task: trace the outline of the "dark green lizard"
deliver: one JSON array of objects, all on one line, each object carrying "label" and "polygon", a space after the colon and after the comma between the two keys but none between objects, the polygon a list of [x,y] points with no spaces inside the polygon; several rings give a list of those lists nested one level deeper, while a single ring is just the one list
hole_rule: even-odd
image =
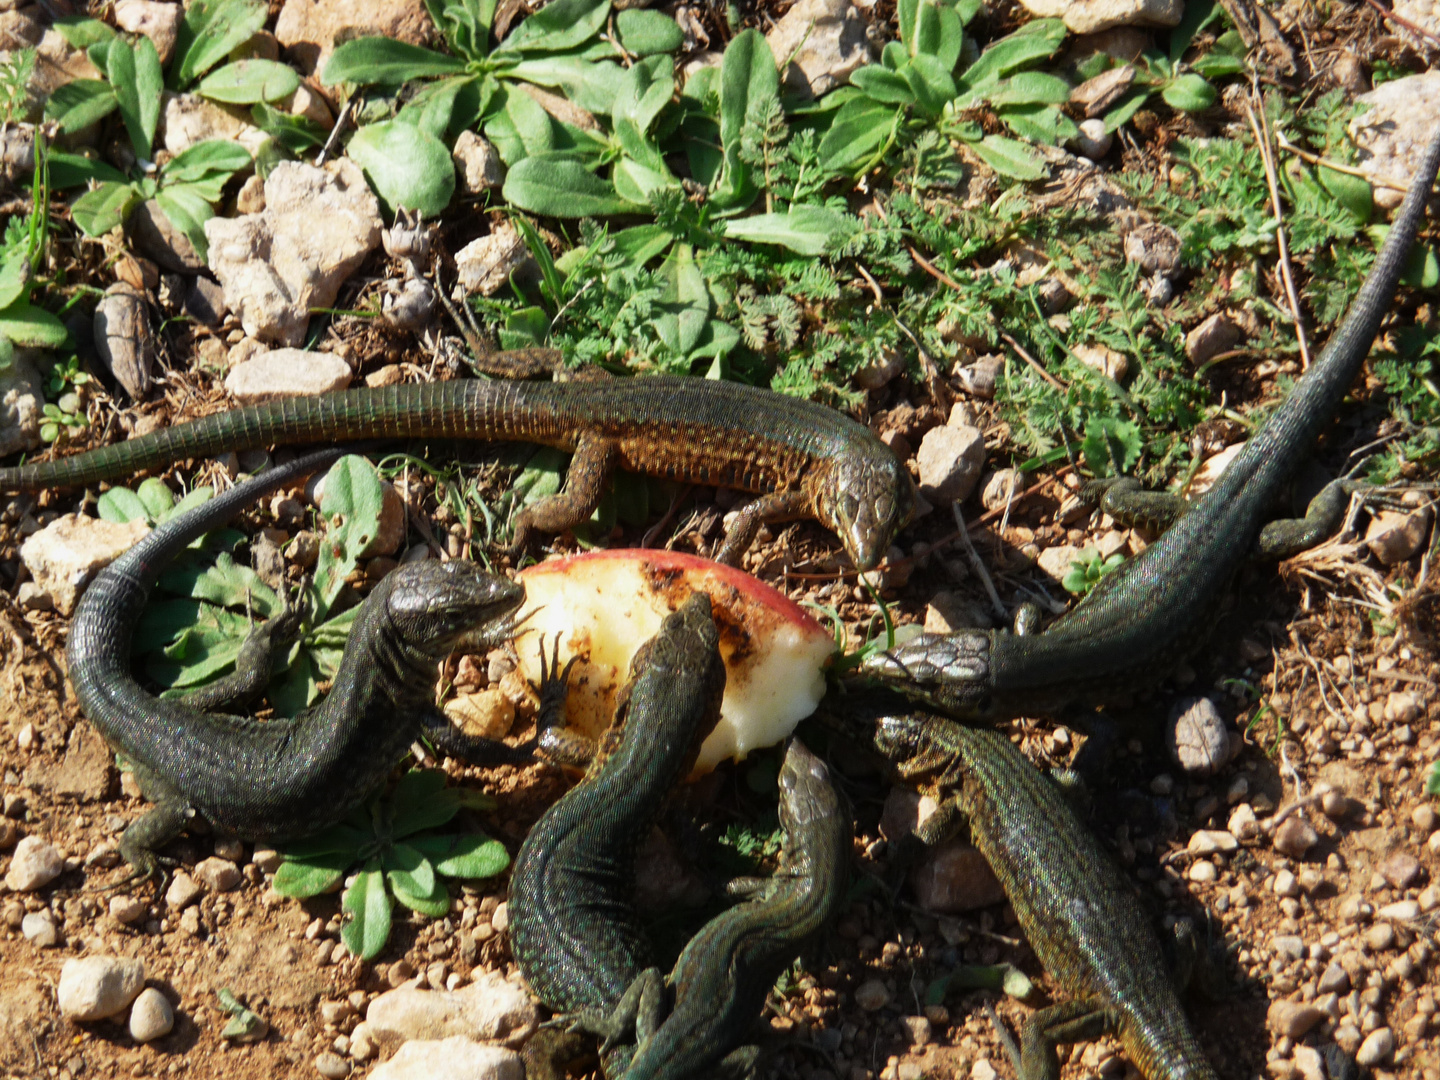
[{"label": "dark green lizard", "polygon": [[[773,877],[756,885],[751,898],[708,922],[683,949],[667,981],[673,989],[674,1007],[648,1039],[643,1038],[621,1080],[683,1080],[704,1075],[741,1077],[750,1074],[760,1050],[754,1045],[737,1046],[760,1016],[766,999],[777,978],[835,914],[846,892],[852,832],[850,816],[830,782],[827,767],[797,739],[790,743],[779,777],[779,817],[785,834],[780,864]],[[655,1025],[637,1022],[639,1031]]]},{"label": "dark green lizard", "polygon": [[1272,555],[1292,554],[1318,542],[1332,529],[1348,498],[1348,487],[1337,481],[1316,497],[1303,520],[1263,524],[1266,515],[1355,380],[1394,293],[1422,219],[1440,159],[1439,130],[1419,165],[1410,189],[1368,277],[1341,326],[1316,362],[1211,488],[1141,554],[1102,579],[1084,600],[1044,631],[1036,634],[963,630],[950,634],[928,633],[866,661],[863,670],[909,695],[963,719],[1051,711],[1078,697],[1103,697],[1163,675],[1201,642],[1227,586],[1244,560],[1257,548]]},{"label": "dark green lizard", "polygon": [[[548,1007],[612,1041],[623,1038],[625,1023],[613,1014],[630,987],[651,972],[641,1013],[654,1016],[660,992],[660,975],[651,968],[648,938],[633,905],[636,854],[672,788],[692,769],[702,743],[717,721],[726,678],[708,595],[695,592],[632,659],[630,682],[623,691],[614,720],[583,780],[541,816],[522,845],[512,869],[509,906],[511,950],[533,991]],[[562,713],[566,672],[551,671],[542,699],[542,724],[553,724]],[[618,1048],[605,1057],[607,1076],[624,1066],[627,1048]]]},{"label": "dark green lizard", "polygon": [[919,829],[921,840],[935,843],[964,819],[974,842],[994,870],[1039,961],[1073,999],[1036,1012],[1023,1026],[1017,1071],[1021,1080],[1059,1080],[1059,1066],[1054,1045],[1113,1033],[1147,1080],[1216,1080],[1187,1023],[1174,984],[1164,969],[1161,946],[1129,883],[1051,779],[1039,771],[1006,736],[994,730],[969,728],[937,716],[918,714],[883,716],[876,720],[869,739],[901,776],[934,796],[941,806]]},{"label": "dark green lizard", "polygon": [[[501,743],[463,736],[434,706],[437,665],[457,647],[484,650],[505,641],[524,596],[523,586],[478,570],[472,563],[424,561],[399,568],[376,585],[358,613],[330,692],[322,703],[293,718],[266,721],[203,711],[190,701],[158,699],[139,686],[130,671],[133,632],[160,569],[195,538],[220,526],[253,501],[332,462],[341,451],[325,451],[270,470],[157,527],[98,575],[78,604],[68,641],[68,671],[82,710],[109,744],[129,759],[144,792],[157,806],[125,830],[118,847],[138,875],[153,876],[166,861],[156,851],[198,815],[219,830],[253,840],[280,841],[308,835],[340,820],[381,784],[416,738],[424,734],[447,752],[483,763],[528,760],[529,754]],[[246,643],[237,673],[220,694],[206,693],[203,705],[214,709],[262,689],[270,674],[269,625]]]},{"label": "dark green lizard", "polygon": [[0,490],[31,490],[83,485],[165,465],[179,459],[268,446],[378,438],[440,438],[530,441],[574,452],[563,492],[523,509],[516,518],[514,547],[519,551],[535,531],[559,532],[587,520],[599,503],[606,478],[616,467],[668,479],[764,493],[738,513],[717,558],[735,563],[764,522],[811,516],[835,531],[858,567],[870,569],[884,556],[895,534],[914,514],[916,494],[905,465],[868,428],[825,406],[759,388],[718,380],[657,376],[557,383],[477,380],[353,389],[312,397],[288,398],[220,413],[53,462],[0,469]]}]

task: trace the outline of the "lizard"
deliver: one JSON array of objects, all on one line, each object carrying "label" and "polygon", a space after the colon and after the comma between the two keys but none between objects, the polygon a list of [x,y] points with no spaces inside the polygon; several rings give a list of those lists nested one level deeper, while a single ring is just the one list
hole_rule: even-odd
[{"label": "lizard", "polygon": [[1054,781],[1039,771],[1001,731],[968,727],[935,715],[917,713],[875,716],[866,740],[902,778],[917,784],[940,804],[916,832],[923,844],[936,843],[966,822],[973,842],[993,869],[1038,960],[1071,999],[1037,1011],[1023,1024],[1015,1068],[1020,1080],[1059,1080],[1056,1045],[1113,1033],[1147,1080],[1217,1080],[1186,1020],[1174,982],[1164,967],[1161,944],[1129,883]]},{"label": "lizard", "polygon": [[573,452],[564,489],[518,512],[511,551],[522,552],[536,531],[560,532],[587,520],[600,502],[606,478],[618,467],[660,478],[762,493],[733,518],[717,559],[734,565],[765,522],[812,516],[837,534],[857,568],[872,569],[886,553],[893,537],[914,515],[919,498],[906,466],[869,428],[823,405],[746,384],[686,377],[650,376],[593,381],[537,382],[480,379],[343,390],[312,397],[287,398],[211,415],[62,459],[0,469],[0,490],[32,490],[83,485],[165,465],[178,459],[267,446],[376,438],[440,438],[529,441]]},{"label": "lizard", "polygon": [[484,651],[507,639],[524,596],[523,586],[463,562],[426,561],[404,565],[377,583],[358,612],[338,670],[324,701],[292,718],[265,721],[210,711],[260,691],[270,676],[270,648],[279,642],[274,620],[257,628],[242,649],[235,676],[218,692],[208,691],[193,701],[157,698],[141,687],[129,669],[135,625],[163,566],[194,539],[222,525],[257,499],[332,462],[342,451],[329,449],[273,468],[156,527],[97,575],[82,597],[71,624],[67,650],[68,673],[82,711],[108,743],[130,761],[143,793],[155,806],[123,831],[118,847],[136,877],[155,877],[170,861],[157,852],[198,816],[217,829],[247,840],[285,841],[313,833],[339,821],[378,787],[413,742],[423,733],[445,752],[485,764],[530,760],[528,752],[492,740],[470,737],[453,727],[433,703],[437,666],[458,646]]},{"label": "lizard", "polygon": [[[704,739],[717,723],[726,677],[708,595],[697,591],[663,621],[659,630],[635,655],[610,728],[602,738],[584,778],[541,816],[522,844],[512,869],[509,898],[511,951],[530,986],[544,1004],[593,1033],[607,1035],[602,1055],[607,1075],[618,1073],[628,1058],[628,1045],[610,1047],[625,1034],[625,1022],[613,1012],[634,983],[641,1016],[653,1016],[661,993],[660,973],[651,966],[649,941],[633,904],[636,854],[672,789],[692,768]],[[561,725],[568,667],[557,675],[552,667],[542,674],[541,727]]]},{"label": "lizard", "polygon": [[[1371,271],[1341,325],[1314,364],[1204,495],[1177,515],[1168,530],[1140,554],[1104,577],[1078,605],[1040,633],[962,630],[947,634],[925,633],[887,652],[873,654],[861,664],[865,674],[952,716],[971,720],[1053,711],[1079,697],[1108,697],[1166,673],[1204,640],[1198,630],[1211,624],[1225,589],[1252,550],[1281,558],[1316,544],[1337,525],[1351,490],[1346,481],[1332,482],[1311,502],[1305,518],[1263,523],[1268,510],[1309,451],[1357,375],[1396,289],[1440,163],[1440,133],[1437,129]],[[1131,483],[1111,486],[1102,505],[1117,516]]]},{"label": "lizard", "polygon": [[704,1075],[743,1077],[753,1070],[760,1048],[738,1044],[760,1016],[767,996],[778,977],[837,911],[846,893],[849,850],[854,836],[850,816],[832,784],[825,764],[797,739],[791,739],[779,776],[779,815],[784,837],[779,867],[771,879],[749,884],[751,897],[708,922],[683,949],[668,979],[675,1005],[659,1025],[637,1021],[636,1029],[654,1028],[654,1034],[641,1040],[622,1080],[681,1080]]}]

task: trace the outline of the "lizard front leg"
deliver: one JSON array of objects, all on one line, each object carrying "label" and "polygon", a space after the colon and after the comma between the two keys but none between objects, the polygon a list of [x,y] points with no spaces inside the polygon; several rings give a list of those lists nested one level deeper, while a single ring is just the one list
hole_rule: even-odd
[{"label": "lizard front leg", "polygon": [[1082,488],[1081,497],[1083,501],[1094,504],[1117,521],[1128,527],[1141,527],[1157,532],[1163,532],[1190,507],[1185,499],[1168,493],[1144,490],[1138,480],[1128,477],[1090,481]]},{"label": "lizard front leg", "polygon": [[278,650],[298,639],[305,612],[304,602],[292,605],[288,600],[279,614],[253,627],[243,642],[235,660],[235,671],[187,693],[181,698],[186,705],[204,712],[217,712],[247,704],[267,688],[272,673],[273,659]]},{"label": "lizard front leg", "polygon": [[1018,1053],[1009,1035],[1002,1030],[1002,1040],[1019,1080],[1060,1080],[1060,1066],[1056,1049],[1058,1045],[1084,1040],[1093,1040],[1118,1029],[1114,1012],[1095,1000],[1077,999],[1035,1011],[1022,1025]]},{"label": "lizard front leg", "polygon": [[715,557],[716,562],[738,567],[740,558],[753,542],[761,525],[769,522],[814,516],[809,496],[801,490],[766,493],[737,511],[727,532],[721,548]]},{"label": "lizard front leg", "polygon": [[1303,518],[1277,519],[1266,524],[1261,531],[1258,545],[1261,555],[1272,559],[1284,559],[1316,546],[1338,530],[1346,512],[1350,496],[1365,485],[1355,481],[1343,480],[1330,481],[1311,501]]}]

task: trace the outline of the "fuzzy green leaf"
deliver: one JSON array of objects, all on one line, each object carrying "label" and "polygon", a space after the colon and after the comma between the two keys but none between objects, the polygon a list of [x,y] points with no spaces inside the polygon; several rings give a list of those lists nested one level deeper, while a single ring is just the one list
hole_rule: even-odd
[{"label": "fuzzy green leaf", "polygon": [[317,854],[302,861],[295,858],[287,858],[277,869],[272,881],[272,887],[277,893],[296,899],[303,899],[328,892],[342,879],[354,852]]},{"label": "fuzzy green leaf", "polygon": [[900,113],[895,106],[862,97],[849,101],[840,108],[820,143],[819,152],[822,166],[828,174],[846,173],[869,161],[890,137],[900,119]]},{"label": "fuzzy green leaf", "polygon": [[373,958],[384,947],[390,932],[392,906],[379,865],[379,859],[371,858],[342,898],[342,910],[353,917],[341,929],[341,939],[352,954],[366,960]]},{"label": "fuzzy green leaf", "polygon": [[730,220],[724,225],[727,238],[782,245],[802,255],[819,256],[830,250],[859,229],[859,222],[851,215],[821,206],[801,204],[792,206],[785,214],[770,213]]},{"label": "fuzzy green leaf", "polygon": [[684,34],[674,19],[664,13],[642,9],[627,9],[616,13],[616,26],[622,44],[627,51],[637,56],[677,52],[683,43]]},{"label": "fuzzy green leaf", "polygon": [[414,847],[405,843],[393,843],[385,849],[381,858],[388,882],[397,893],[403,892],[413,896],[429,896],[434,893],[436,877],[434,868],[426,857]]},{"label": "fuzzy green leaf", "polygon": [[1019,181],[1032,181],[1044,178],[1048,171],[1039,154],[1026,144],[1003,136],[988,135],[980,142],[971,145],[978,155],[999,174]]},{"label": "fuzzy green leaf", "polygon": [[44,108],[45,117],[57,122],[62,133],[69,134],[77,132],[102,119],[118,107],[116,95],[110,84],[102,80],[91,80],[81,79],[66,83],[58,87],[49,95]]},{"label": "fuzzy green leaf", "polygon": [[325,479],[321,511],[329,526],[323,539],[313,583],[317,603],[313,617],[317,622],[326,618],[346,579],[355,570],[361,555],[377,534],[384,493],[372,464],[357,455],[347,455],[334,465]]},{"label": "fuzzy green leaf", "polygon": [[293,93],[301,85],[298,73],[288,65],[269,60],[254,58],[230,63],[206,76],[196,87],[196,93],[211,100],[235,104],[251,104],[277,101]]},{"label": "fuzzy green leaf", "polygon": [[1350,213],[1357,223],[1363,225],[1368,223],[1373,213],[1373,194],[1371,186],[1364,178],[1341,172],[1320,165],[1317,169],[1317,178],[1325,190]]},{"label": "fuzzy green leaf", "polygon": [[327,87],[346,82],[362,85],[398,85],[409,80],[460,74],[467,70],[464,61],[423,47],[383,37],[374,36],[357,38],[340,44],[332,54],[321,77],[321,83]]},{"label": "fuzzy green leaf", "polygon": [[65,326],[55,315],[24,300],[18,300],[0,312],[0,334],[14,344],[22,347],[57,348],[65,344],[68,339],[68,332]]},{"label": "fuzzy green leaf", "polygon": [[525,19],[492,53],[493,57],[519,52],[561,52],[583,44],[605,25],[611,9],[610,0],[555,0]]},{"label": "fuzzy green leaf", "polygon": [[172,90],[184,89],[263,28],[270,9],[264,0],[191,0],[180,26],[171,64],[169,85]]},{"label": "fuzzy green leaf", "polygon": [[596,176],[577,158],[562,153],[524,158],[508,171],[502,194],[513,205],[536,214],[568,218],[603,216],[636,211],[638,207],[620,197],[612,184]]},{"label": "fuzzy green leaf", "polygon": [[106,182],[80,196],[71,206],[72,219],[86,236],[98,237],[123,223],[133,206],[141,197],[132,185],[125,183]]},{"label": "fuzzy green leaf", "polygon": [[126,523],[138,520],[150,520],[150,512],[137,493],[127,488],[115,487],[101,494],[97,502],[97,512],[101,520],[119,523]]},{"label": "fuzzy green leaf", "polygon": [[445,786],[445,774],[436,770],[413,770],[402,777],[390,799],[390,820],[391,836],[402,838],[423,830],[437,827],[450,821],[458,811],[460,805],[458,792]]},{"label": "fuzzy green leaf", "polygon": [[443,917],[450,912],[450,899],[448,891],[443,883],[437,879],[432,890],[427,894],[418,894],[396,885],[391,885],[395,896],[398,901],[416,912],[435,918]]},{"label": "fuzzy green leaf", "polygon": [[1216,89],[1200,75],[1192,73],[1181,75],[1162,89],[1162,98],[1173,108],[1191,112],[1204,110],[1214,104],[1218,96]]},{"label": "fuzzy green leaf", "polygon": [[389,212],[401,209],[418,210],[428,218],[438,217],[449,203],[455,188],[454,166],[449,151],[443,142],[430,133],[408,123],[388,121],[363,127],[352,139],[347,148],[347,154],[359,164]]},{"label": "fuzzy green leaf", "polygon": [[412,846],[430,860],[436,872],[449,877],[464,878],[489,878],[502,872],[510,865],[510,857],[503,844],[480,834],[446,834],[416,838],[411,841]]},{"label": "fuzzy green leaf", "polygon": [[722,58],[720,80],[720,131],[722,152],[724,156],[721,177],[710,201],[722,209],[740,211],[754,201],[758,186],[751,167],[741,159],[742,132],[748,115],[763,116],[771,101],[778,96],[779,73],[768,42],[755,28],[744,31],[731,40]]}]

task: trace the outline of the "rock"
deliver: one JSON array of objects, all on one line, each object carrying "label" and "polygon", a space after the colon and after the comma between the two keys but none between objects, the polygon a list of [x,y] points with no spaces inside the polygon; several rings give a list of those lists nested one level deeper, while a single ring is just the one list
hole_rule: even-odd
[{"label": "rock", "polygon": [[1128,373],[1128,358],[1122,353],[1102,344],[1078,344],[1072,350],[1081,363],[1118,382],[1123,381]]},{"label": "rock", "polygon": [[1198,860],[1191,865],[1187,874],[1189,880],[1201,884],[1213,883],[1218,878],[1218,871],[1214,863],[1207,860]]},{"label": "rock", "polygon": [[1245,443],[1236,443],[1207,458],[1196,472],[1189,489],[1192,497],[1202,493],[1214,485],[1224,471],[1243,449]]},{"label": "rock", "polygon": [[238,315],[247,336],[295,346],[303,342],[311,307],[330,307],[344,282],[379,243],[382,229],[378,202],[357,165],[345,157],[319,168],[299,162],[280,162],[265,180],[265,210],[233,218],[212,218],[205,223],[210,265],[223,286],[227,305]]},{"label": "rock", "polygon": [[1148,274],[1157,274],[1169,277],[1179,269],[1180,236],[1173,228],[1156,223],[1143,223],[1125,235],[1124,249],[1127,262],[1136,263]]},{"label": "rock", "polygon": [[165,893],[166,906],[172,911],[179,911],[200,898],[204,892],[204,888],[188,874],[183,871],[176,871]]},{"label": "rock", "polygon": [[1166,732],[1167,744],[1172,760],[1181,766],[1189,776],[1207,776],[1219,770],[1229,760],[1230,752],[1229,734],[1223,719],[1213,701],[1207,697],[1181,699],[1171,710]]},{"label": "rock", "polygon": [[1416,900],[1402,900],[1383,906],[1376,911],[1377,918],[1394,922],[1411,922],[1417,920],[1421,912],[1420,903]]},{"label": "rock", "polygon": [[1226,831],[1212,830],[1200,830],[1193,834],[1187,846],[1189,852],[1199,855],[1207,855],[1219,852],[1230,852],[1238,849],[1238,842],[1235,836]]},{"label": "rock", "polygon": [[325,1052],[316,1056],[314,1063],[316,1070],[327,1080],[341,1080],[349,1074],[350,1064],[333,1052]]},{"label": "rock", "polygon": [[1091,161],[1099,161],[1107,155],[1113,144],[1113,134],[1106,130],[1105,121],[1097,117],[1081,120],[1078,126],[1078,135],[1071,141],[1075,152]]},{"label": "rock", "polygon": [[1037,564],[1040,569],[1058,582],[1062,580],[1069,572],[1073,563],[1080,559],[1081,549],[1072,544],[1057,544],[1046,548],[1040,552]]},{"label": "rock", "polygon": [[972,396],[987,400],[994,398],[998,376],[1005,363],[1004,357],[994,354],[988,354],[978,358],[973,364],[966,366],[956,365],[952,372],[964,391]]},{"label": "rock", "polygon": [[1005,468],[991,472],[982,486],[981,502],[985,509],[990,511],[999,510],[1026,486],[1018,469]]},{"label": "rock", "polygon": [[[1440,121],[1440,71],[1432,70],[1385,82],[1355,100],[1357,105],[1370,107],[1349,122],[1348,131],[1359,152],[1359,167],[1368,174],[1408,186],[1431,135]],[[1404,192],[1376,187],[1374,194],[1376,204],[1387,209],[1399,206]]]},{"label": "rock", "polygon": [[1301,890],[1297,879],[1294,873],[1288,870],[1281,870],[1274,877],[1272,887],[1275,894],[1282,897],[1296,897],[1300,895]]},{"label": "rock", "polygon": [[1365,542],[1377,559],[1386,566],[1392,566],[1409,559],[1419,550],[1430,528],[1431,516],[1429,508],[1405,513],[1389,510],[1379,510],[1371,520],[1365,535]]},{"label": "rock", "polygon": [[16,846],[4,879],[5,885],[13,892],[32,892],[42,888],[61,874],[65,865],[64,855],[54,846],[36,836],[26,836]]},{"label": "rock", "polygon": [[1094,33],[1121,26],[1146,26],[1168,28],[1178,24],[1184,12],[1184,0],[1022,0],[1022,6],[1037,17],[1044,18],[1058,17],[1063,19],[1068,30],[1076,34]]},{"label": "rock", "polygon": [[938,805],[934,798],[895,784],[888,792],[882,810],[879,825],[881,835],[890,843],[897,843],[913,832],[925,818],[934,812]]},{"label": "rock", "polygon": [[1123,62],[1120,66],[1104,71],[1075,87],[1070,94],[1070,102],[1084,109],[1085,115],[1092,123],[1091,134],[1106,135],[1103,115],[1123,97],[1127,94],[1134,83],[1138,70],[1133,63]]},{"label": "rock", "polygon": [[467,129],[457,137],[452,153],[457,175],[464,191],[473,195],[500,187],[504,182],[505,168],[497,149],[485,138]]},{"label": "rock", "polygon": [[186,313],[202,325],[213,328],[219,326],[224,320],[229,310],[225,302],[223,289],[218,283],[203,275],[198,275],[194,280],[185,298],[184,303]]},{"label": "rock", "polygon": [[799,0],[765,36],[778,65],[792,59],[781,74],[787,89],[804,97],[818,97],[847,82],[851,73],[872,60],[865,19],[852,0]]},{"label": "rock", "polygon": [[438,1041],[413,1041],[405,1043],[391,1059],[369,1072],[369,1080],[524,1080],[525,1070],[518,1053],[501,1047],[484,1046],[460,1036],[454,1036]]},{"label": "rock", "polygon": [[1243,329],[1226,313],[1221,312],[1209,316],[1186,335],[1185,344],[1187,358],[1197,367],[1204,365],[1221,353],[1234,349],[1243,338]]},{"label": "rock", "polygon": [[444,705],[445,714],[460,725],[467,734],[495,739],[502,738],[510,732],[515,718],[515,705],[496,687],[489,687],[479,692],[459,695]]},{"label": "rock", "polygon": [[137,996],[131,1009],[128,1025],[130,1035],[138,1043],[148,1042],[170,1033],[174,1025],[174,1009],[165,995],[155,988],[146,988]]},{"label": "rock", "polygon": [[103,798],[110,792],[114,769],[114,753],[90,724],[77,724],[71,730],[63,759],[56,763],[46,757],[33,757],[26,768],[22,779],[27,786],[69,799],[88,802]]},{"label": "rock", "polygon": [[927,499],[936,502],[963,501],[976,487],[984,461],[984,439],[980,429],[968,426],[952,427],[947,425],[933,428],[925,434],[916,457],[921,491]]},{"label": "rock", "polygon": [[1349,974],[1344,967],[1333,960],[1327,967],[1319,980],[1316,988],[1321,995],[1332,993],[1340,995],[1348,993],[1351,985]]},{"label": "rock", "polygon": [[156,200],[147,200],[137,206],[126,221],[125,232],[135,250],[154,261],[162,268],[172,273],[193,274],[205,269],[205,260],[197,253],[188,237],[172,223]]},{"label": "rock", "polygon": [[364,35],[376,35],[415,45],[425,45],[432,41],[435,31],[422,0],[286,0],[275,22],[274,35],[286,49],[287,56],[298,64],[306,74],[322,71],[337,42]]},{"label": "rock", "polygon": [[1303,939],[1293,935],[1276,935],[1272,940],[1271,944],[1276,953],[1291,961],[1303,959],[1306,951]]},{"label": "rock", "polygon": [[1387,857],[1380,867],[1380,872],[1387,882],[1395,889],[1405,889],[1416,883],[1421,873],[1421,866],[1416,857],[1407,851],[1397,850]]},{"label": "rock", "polygon": [[1363,933],[1363,940],[1367,948],[1373,952],[1386,952],[1395,946],[1396,936],[1394,927],[1389,922],[1381,922],[1370,927]]},{"label": "rock", "polygon": [[467,293],[490,296],[508,285],[512,274],[523,270],[527,272],[538,268],[526,245],[512,224],[505,222],[494,228],[488,235],[477,238],[455,254],[455,261],[458,280]]},{"label": "rock", "polygon": [[248,109],[243,111],[237,107],[226,107],[191,93],[173,94],[166,93],[159,127],[165,149],[175,156],[199,143],[214,139],[237,142],[253,155],[264,143],[269,136],[249,121]]},{"label": "rock", "polygon": [[136,898],[127,894],[121,894],[112,897],[109,902],[108,909],[110,916],[118,922],[127,925],[137,922],[146,915],[146,907],[144,903]]},{"label": "rock", "polygon": [[958,841],[949,841],[934,848],[912,872],[911,878],[918,902],[925,910],[937,913],[952,914],[1000,903],[1004,900],[1004,893],[984,857],[976,848]]},{"label": "rock", "polygon": [[1327,1013],[1315,1006],[1307,1003],[1285,1000],[1273,1001],[1267,1012],[1267,1027],[1274,1033],[1296,1040],[1300,1039],[1318,1024],[1327,1018]]},{"label": "rock", "polygon": [[102,956],[68,959],[62,967],[57,993],[57,1001],[62,1015],[76,1021],[93,1021],[115,1016],[126,1008],[142,990],[145,978],[143,961],[136,959]]},{"label": "rock", "polygon": [[333,354],[310,352],[292,348],[283,348],[267,352],[256,358],[236,365],[225,378],[226,389],[242,404],[252,404],[290,396],[322,394],[345,388],[351,380],[352,372],[348,363]]},{"label": "rock", "polygon": [[26,349],[16,349],[10,367],[0,372],[0,457],[38,448],[44,441],[39,437],[45,401],[43,381],[35,370],[32,361],[33,351]]},{"label": "rock", "polygon": [[115,283],[107,289],[106,295],[96,307],[93,321],[96,352],[106,367],[125,390],[132,400],[140,400],[148,393],[153,383],[152,374],[154,350],[143,294],[125,283]]},{"label": "rock", "polygon": [[930,1020],[923,1016],[909,1016],[902,1019],[910,1043],[914,1046],[923,1046],[929,1042],[932,1036],[932,1026]]},{"label": "rock", "polygon": [[[1407,691],[1394,691],[1387,696],[1384,708],[1384,718],[1387,723],[1404,725],[1419,719],[1423,709],[1420,701],[1414,693]],[[1432,809],[1427,819],[1427,824],[1422,826],[1419,817],[1415,821],[1416,825],[1425,829],[1427,833],[1435,828],[1437,817]]]},{"label": "rock", "polygon": [[1315,831],[1308,821],[1297,815],[1291,815],[1276,830],[1272,841],[1274,848],[1282,854],[1295,858],[1302,858],[1317,841],[1318,837]]},{"label": "rock", "polygon": [[1392,1030],[1387,1027],[1381,1027],[1371,1032],[1364,1040],[1355,1055],[1356,1063],[1363,1067],[1368,1067],[1381,1064],[1390,1060],[1395,1051],[1396,1041]]},{"label": "rock", "polygon": [[28,913],[22,918],[21,931],[26,940],[38,948],[52,947],[58,943],[58,929],[52,914],[47,908],[40,911]]},{"label": "rock", "polygon": [[[1405,41],[1411,49],[1422,50],[1431,47],[1431,41],[1409,29],[1405,23],[1412,24],[1433,37],[1440,34],[1440,6],[1433,0],[1394,0],[1391,7],[1396,18],[1393,31]],[[1349,88],[1354,77],[1347,81],[1341,79],[1342,59],[1359,66],[1359,58],[1346,50],[1336,61],[1333,70],[1338,83]],[[1368,87],[1368,79],[1364,75],[1363,64],[1361,68],[1361,85],[1357,93],[1363,93]]]},{"label": "rock", "polygon": [[436,1040],[454,1036],[488,1039],[505,1039],[527,1033],[538,1020],[536,1006],[524,989],[492,972],[477,971],[476,981],[459,990],[440,992],[404,987],[382,994],[368,1005],[365,1022],[372,1038],[377,1041]]},{"label": "rock", "polygon": [[408,531],[408,520],[406,504],[394,486],[388,482],[382,482],[382,504],[375,536],[359,555],[361,559],[394,555],[403,544]]},{"label": "rock", "polygon": [[21,558],[35,581],[53,600],[56,610],[63,615],[71,615],[80,594],[95,574],[149,532],[149,525],[142,520],[119,523],[73,514],[58,518],[45,528],[26,539],[21,548]]},{"label": "rock", "polygon": [[161,66],[165,66],[173,54],[182,13],[181,5],[157,0],[117,0],[112,9],[112,15],[117,26],[121,29],[133,34],[139,34],[149,38],[155,46]]},{"label": "rock", "polygon": [[203,860],[195,866],[194,875],[198,883],[212,892],[228,892],[235,888],[242,880],[241,872],[233,861],[216,857],[211,857]]},{"label": "rock", "polygon": [[854,1000],[859,1007],[868,1012],[874,1012],[884,1007],[890,1000],[890,992],[882,981],[875,979],[870,979],[859,985],[854,992]]}]

